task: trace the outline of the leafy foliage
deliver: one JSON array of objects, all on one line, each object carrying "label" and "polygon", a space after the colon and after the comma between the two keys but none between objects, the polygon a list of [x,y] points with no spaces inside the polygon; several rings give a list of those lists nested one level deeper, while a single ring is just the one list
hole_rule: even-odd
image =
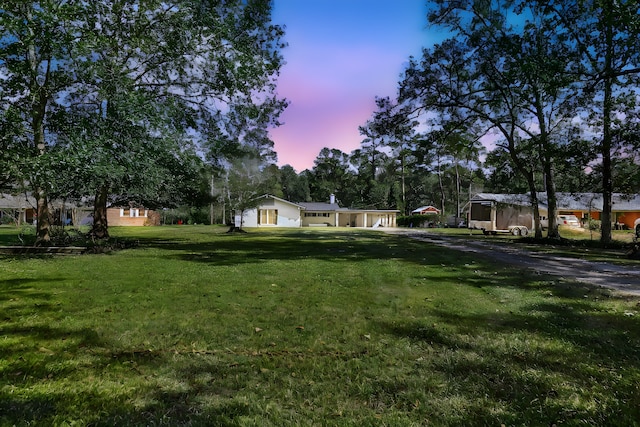
[{"label": "leafy foliage", "polygon": [[50,0],[42,2],[11,3],[1,14],[0,71],[6,78],[2,98],[9,101],[3,115],[18,114],[21,119],[7,145],[20,174],[14,178],[29,184],[46,206],[47,197],[95,197],[94,234],[99,237],[107,235],[106,202],[142,203],[149,206],[174,205],[188,200],[193,204],[203,199],[200,182],[203,166],[196,155],[215,151],[209,141],[222,141],[235,146],[246,145],[270,161],[276,161],[266,129],[279,124],[276,118],[287,103],[274,96],[276,78],[281,63],[282,29],[270,23],[271,4],[260,0],[213,2],[182,0],[171,3],[155,0],[79,2]]}]

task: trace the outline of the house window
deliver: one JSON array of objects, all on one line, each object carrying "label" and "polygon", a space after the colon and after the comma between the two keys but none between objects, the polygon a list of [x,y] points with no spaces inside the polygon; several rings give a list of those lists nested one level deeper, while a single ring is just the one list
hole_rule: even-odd
[{"label": "house window", "polygon": [[277,223],[277,217],[278,213],[277,209],[261,209],[259,212],[259,224],[262,225],[276,225]]},{"label": "house window", "polygon": [[[140,210],[136,208],[121,208],[120,211],[120,217],[139,217],[140,215]],[[147,217],[147,210],[144,211],[144,216]]]},{"label": "house window", "polygon": [[491,221],[491,202],[484,202],[476,203],[471,203],[471,220],[484,221]]}]

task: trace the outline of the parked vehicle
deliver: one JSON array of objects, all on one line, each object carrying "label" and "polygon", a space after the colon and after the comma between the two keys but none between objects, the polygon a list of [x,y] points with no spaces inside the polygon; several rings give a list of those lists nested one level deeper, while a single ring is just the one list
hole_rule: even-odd
[{"label": "parked vehicle", "polygon": [[581,226],[580,222],[576,216],[574,215],[560,215],[557,217],[558,221],[558,225],[562,225],[572,227],[579,227]]},{"label": "parked vehicle", "polygon": [[475,229],[480,229],[485,234],[509,233],[515,236],[524,236],[528,235],[532,224],[532,217],[527,207],[518,205],[505,198],[500,202],[493,200],[470,200],[468,228]]}]

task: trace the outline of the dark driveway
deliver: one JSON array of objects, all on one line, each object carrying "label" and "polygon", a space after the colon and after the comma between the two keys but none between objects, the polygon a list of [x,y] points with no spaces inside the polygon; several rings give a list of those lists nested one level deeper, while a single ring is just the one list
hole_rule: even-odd
[{"label": "dark driveway", "polygon": [[576,280],[581,282],[613,289],[622,293],[640,296],[640,267],[631,267],[616,265],[610,263],[589,261],[566,257],[529,251],[516,245],[508,245],[468,240],[421,230],[396,228],[398,229],[381,229],[392,234],[396,234],[461,251],[473,253],[496,260],[501,263],[532,270],[537,272]]}]

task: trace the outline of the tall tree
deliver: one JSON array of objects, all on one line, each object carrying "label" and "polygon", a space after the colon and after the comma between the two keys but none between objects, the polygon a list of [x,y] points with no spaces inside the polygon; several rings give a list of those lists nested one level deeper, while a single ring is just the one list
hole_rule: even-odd
[{"label": "tall tree", "polygon": [[[407,213],[407,186],[406,181],[409,168],[413,166],[416,158],[413,154],[417,148],[418,137],[415,129],[418,124],[413,118],[410,111],[405,106],[399,105],[388,97],[379,98],[375,100],[377,108],[372,117],[360,131],[365,134],[375,134],[381,141],[385,156],[379,159],[386,162],[383,181],[390,177],[390,183],[396,184],[390,186],[391,193],[396,189],[399,196],[397,200],[390,200],[386,203],[387,207],[397,205],[401,211]],[[360,153],[366,150],[370,140],[364,139]],[[395,181],[399,174],[399,182]]]},{"label": "tall tree", "polygon": [[530,164],[531,156],[531,141],[523,138],[519,128],[521,107],[520,98],[508,88],[512,83],[500,68],[495,68],[503,62],[493,60],[492,56],[472,48],[464,41],[449,39],[431,49],[424,49],[422,58],[419,62],[414,59],[410,61],[400,88],[400,101],[409,103],[419,112],[425,113],[436,112],[436,117],[446,122],[454,118],[461,118],[469,128],[483,129],[480,134],[487,133],[494,128],[501,135],[504,142],[504,149],[508,152],[515,167],[525,177],[529,188],[536,226],[536,237],[542,237],[535,174],[535,168]]},{"label": "tall tree", "polygon": [[[258,206],[260,202],[259,196],[265,194],[265,175],[260,161],[251,155],[246,157],[234,159],[232,167],[228,169],[228,188],[229,208],[236,214],[235,227],[239,228],[243,227],[244,216],[247,211]],[[238,222],[237,217],[239,217],[239,224]]]},{"label": "tall tree", "polygon": [[[560,153],[558,135],[575,114],[575,86],[570,76],[573,56],[565,41],[567,35],[557,33],[552,21],[547,19],[544,10],[536,6],[530,7],[526,2],[465,0],[457,2],[436,0],[434,9],[430,16],[431,22],[444,26],[455,34],[456,38],[445,41],[430,52],[426,51],[418,73],[410,66],[405,82],[409,83],[405,91],[409,99],[429,95],[432,108],[441,110],[453,108],[463,112],[457,114],[485,124],[485,129],[498,129],[515,166],[527,179],[536,221],[536,236],[541,236],[537,202],[536,170],[540,169],[545,176],[544,185],[547,194],[549,213],[549,237],[559,237],[556,223],[555,170],[554,164]],[[411,78],[422,73],[426,88],[411,87]],[[507,16],[520,13],[520,20],[510,21]],[[531,164],[531,154],[539,166]],[[425,75],[435,71],[435,76]]]},{"label": "tall tree", "polygon": [[636,126],[638,113],[636,100],[640,71],[640,51],[636,42],[640,37],[640,1],[594,0],[582,0],[574,2],[537,2],[554,21],[557,31],[567,35],[567,45],[576,51],[575,67],[578,71],[581,85],[581,103],[583,107],[581,115],[591,127],[591,131],[595,134],[601,162],[603,209],[601,214],[602,226],[601,242],[605,245],[611,241],[612,211],[612,196],[614,189],[613,157],[615,152],[614,135],[628,126]]},{"label": "tall tree", "polygon": [[[361,142],[360,148],[353,151],[350,155],[352,164],[357,170],[357,177],[360,182],[360,199],[357,203],[363,207],[375,206],[380,207],[388,204],[388,196],[390,189],[390,185],[382,177],[388,157],[385,148],[387,145],[387,130],[384,122],[378,118],[380,111],[364,125],[359,127],[360,134],[365,137]],[[379,97],[376,101],[379,108],[384,108],[384,102],[388,100]]]},{"label": "tall tree", "polygon": [[311,200],[322,201],[328,201],[331,194],[334,194],[339,202],[344,206],[351,206],[357,199],[356,187],[354,186],[355,176],[350,168],[350,156],[338,149],[330,149],[325,147],[319,153],[314,162],[314,166],[309,176],[309,184],[311,195]]},{"label": "tall tree", "polygon": [[[93,2],[85,27],[90,46],[78,55],[83,69],[84,86],[72,94],[77,113],[85,117],[93,130],[98,130],[100,134],[91,136],[107,156],[113,155],[122,160],[119,165],[108,163],[131,175],[131,168],[141,169],[144,165],[137,160],[148,158],[152,151],[162,146],[150,147],[152,143],[162,137],[174,138],[175,134],[190,135],[197,143],[225,138],[236,143],[239,137],[255,144],[257,150],[265,145],[264,130],[286,105],[273,95],[277,73],[281,63],[280,50],[282,30],[270,24],[270,3],[262,1],[229,1],[222,5],[184,0],[168,3],[158,0],[136,0],[138,1]],[[124,191],[107,173],[102,179],[95,179],[95,201],[93,234],[97,237],[107,237],[106,208],[107,195]],[[203,149],[211,149],[204,143]]]},{"label": "tall tree", "polygon": [[307,175],[303,173],[297,174],[292,166],[288,165],[284,165],[280,169],[281,182],[283,197],[287,200],[295,202],[304,202],[311,201],[309,186]]},{"label": "tall tree", "polygon": [[469,135],[467,131],[467,124],[462,120],[452,120],[441,124],[440,128],[427,133],[426,137],[430,140],[434,152],[435,168],[439,183],[441,207],[443,214],[446,210],[447,191],[444,184],[445,179],[444,175],[448,170],[454,175],[453,184],[453,197],[455,204],[454,216],[458,219],[461,215],[461,197],[462,192],[461,188],[462,182],[460,162],[466,160],[468,166],[473,160],[478,161],[478,154],[480,149],[478,139]]},{"label": "tall tree", "polygon": [[[76,0],[44,0],[35,2],[7,2],[0,14],[0,74],[5,79],[1,94],[3,115],[18,114],[21,127],[11,140],[22,181],[31,185],[38,200],[38,239],[48,241],[48,220],[47,203],[59,165],[52,165],[48,151],[58,143],[81,155],[75,165],[85,162],[87,172],[81,188],[92,188],[95,195],[94,236],[107,237],[106,204],[110,195],[130,193],[130,187],[143,188],[142,179],[149,181],[163,168],[156,168],[154,173],[140,174],[136,171],[153,169],[152,161],[163,147],[179,157],[187,146],[177,151],[172,143],[162,143],[165,139],[183,144],[187,136],[198,143],[213,138],[241,138],[266,156],[274,155],[264,129],[277,123],[275,118],[287,104],[274,96],[276,78],[281,65],[282,29],[270,23],[272,2],[260,0],[233,0],[222,2],[179,0],[169,3],[159,0],[99,0],[91,2]],[[91,151],[92,157],[81,157]]]},{"label": "tall tree", "polygon": [[15,162],[16,178],[29,186],[37,200],[37,243],[45,243],[49,241],[50,214],[48,209],[49,183],[53,173],[45,155],[48,149],[55,141],[55,135],[50,133],[49,127],[56,114],[65,107],[59,102],[64,92],[74,83],[71,65],[71,46],[83,43],[74,24],[82,18],[85,3],[71,0],[44,0],[40,1],[13,1],[4,3],[0,12],[0,73],[3,77],[3,84],[0,90],[3,114],[13,122],[13,134],[10,141],[4,141],[14,156],[10,161]]}]

